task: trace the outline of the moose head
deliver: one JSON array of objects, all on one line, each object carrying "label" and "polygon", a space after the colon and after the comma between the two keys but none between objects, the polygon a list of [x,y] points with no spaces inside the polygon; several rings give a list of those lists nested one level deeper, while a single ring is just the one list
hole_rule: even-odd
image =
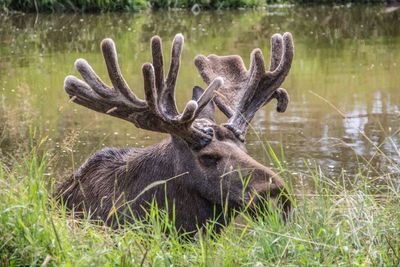
[{"label": "moose head", "polygon": [[[193,89],[193,99],[188,101],[182,113],[178,111],[175,99],[175,87],[180,65],[180,59],[184,38],[178,33],[173,40],[171,61],[168,74],[164,76],[164,63],[161,40],[157,35],[151,39],[152,63],[143,64],[145,100],[138,98],[128,86],[120,71],[115,44],[111,39],[102,40],[101,47],[112,86],[107,86],[84,59],[78,59],[75,64],[84,81],[69,75],[65,80],[65,89],[72,101],[93,110],[129,121],[139,128],[171,134],[166,140],[147,148],[106,148],[94,154],[72,175],[56,189],[55,197],[63,200],[67,207],[76,211],[88,211],[93,217],[98,218],[113,226],[118,222],[131,222],[138,218],[144,219],[152,202],[156,202],[159,207],[164,208],[168,206],[170,215],[174,212],[176,228],[186,232],[194,232],[210,220],[218,221],[215,231],[228,223],[235,211],[255,207],[265,199],[269,199],[287,216],[291,206],[284,183],[278,175],[249,156],[246,151],[245,140],[247,129],[257,110],[273,99],[277,99],[277,112],[285,112],[290,97],[280,86],[289,72],[293,56],[293,45],[291,33],[275,34],[271,40],[271,54],[270,69],[266,71],[261,49],[252,50],[249,71],[240,56],[219,56],[213,55],[196,57],[195,64],[208,87],[204,90],[196,85]],[[214,117],[214,104],[227,116],[228,121],[220,126],[216,123]]]}]

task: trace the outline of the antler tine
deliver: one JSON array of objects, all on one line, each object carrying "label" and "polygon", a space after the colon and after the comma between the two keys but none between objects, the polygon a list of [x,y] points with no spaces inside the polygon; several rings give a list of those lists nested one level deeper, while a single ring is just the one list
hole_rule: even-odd
[{"label": "antler tine", "polygon": [[161,95],[161,90],[163,90],[164,86],[164,77],[163,60],[162,43],[161,38],[158,36],[153,36],[151,39],[151,47],[152,57],[155,75],[156,86],[158,95]]},{"label": "antler tine", "polygon": [[[294,54],[293,51],[293,44],[292,35],[289,33],[284,33],[283,37],[279,34],[274,34],[271,39],[271,61],[270,68],[271,76],[275,76],[275,72],[277,73],[281,72],[282,82],[287,75],[290,69]],[[271,97],[265,104],[269,103],[273,99],[277,99],[277,106],[276,110],[281,113],[286,111],[290,98],[286,90],[282,88],[278,88]],[[278,67],[282,68],[279,71]]]},{"label": "antler tine", "polygon": [[102,106],[99,106],[95,103],[100,99],[100,95],[96,94],[87,84],[77,78],[73,76],[67,76],[64,82],[64,86],[66,91],[74,102],[80,101],[82,105],[91,109],[101,112],[103,111]]},{"label": "antler tine", "polygon": [[111,97],[114,93],[114,91],[108,87],[94,71],[87,61],[83,59],[77,59],[75,63],[75,68],[79,71],[81,75],[89,86],[98,94],[103,97]]},{"label": "antler tine", "polygon": [[153,64],[147,63],[142,66],[144,84],[145,100],[139,99],[129,88],[120,71],[115,44],[111,39],[102,40],[101,47],[113,89],[106,85],[84,59],[77,59],[75,65],[85,81],[80,80],[73,76],[67,76],[64,85],[65,89],[72,101],[93,110],[124,119],[133,123],[139,128],[155,131],[169,133],[184,140],[195,149],[200,148],[208,143],[212,138],[213,133],[210,129],[200,123],[193,123],[199,114],[212,99],[215,90],[222,86],[223,81],[220,77],[213,80],[201,96],[197,100],[190,100],[181,114],[177,110],[174,96],[176,81],[179,69],[181,52],[183,45],[183,35],[177,34],[173,42],[172,49],[172,57],[169,71],[165,81],[164,77],[162,43],[160,38],[156,36],[151,39],[151,44]]},{"label": "antler tine", "polygon": [[[280,54],[282,54],[280,58],[281,58],[279,65],[274,69],[270,69],[272,70],[266,74],[272,77],[276,77],[278,76],[281,78],[277,81],[283,81],[285,77],[286,77],[290,70],[294,54],[292,35],[289,33],[285,33],[282,38],[283,40],[283,45],[279,46],[280,45],[275,45],[277,46],[272,45],[272,49],[276,49],[275,51],[271,49],[271,55],[276,54],[276,56],[280,56]],[[281,53],[281,47],[283,47],[283,51]],[[274,44],[274,42],[271,43]]]},{"label": "antler tine", "polygon": [[277,111],[281,113],[285,111],[289,101],[289,97],[286,91],[279,87],[287,75],[290,69],[292,60],[294,55],[292,37],[290,33],[285,33],[284,35],[276,34],[271,37],[271,51],[270,68],[266,72],[263,56],[260,49],[254,49],[251,54],[249,71],[244,67],[242,59],[237,56],[219,56],[211,55],[207,57],[202,56],[198,56],[195,63],[204,81],[207,83],[214,77],[220,75],[227,81],[224,86],[220,89],[214,101],[224,114],[229,118],[228,122],[225,126],[232,130],[240,139],[244,140],[244,135],[250,122],[259,108],[274,99],[278,99]]},{"label": "antler tine", "polygon": [[225,115],[228,119],[232,117],[234,115],[234,111],[233,110],[230,106],[225,103],[228,101],[223,101],[221,100],[221,96],[214,98],[214,101],[215,103],[221,111],[221,112],[225,114]]},{"label": "antler tine", "polygon": [[186,123],[191,121],[199,115],[199,114],[206,106],[212,99],[214,95],[214,92],[222,86],[224,82],[222,78],[220,77],[216,77],[204,91],[197,101],[196,100],[192,100],[188,101],[181,115],[175,118],[177,119],[172,119],[169,121],[173,122]]},{"label": "antler tine", "polygon": [[177,34],[174,39],[172,44],[171,59],[170,67],[167,78],[166,83],[166,93],[173,96],[180,65],[180,60],[182,49],[184,42],[184,38],[182,34]]},{"label": "antler tine", "polygon": [[198,107],[196,111],[195,116],[197,116],[206,106],[212,99],[214,97],[214,93],[218,88],[222,86],[223,82],[223,80],[221,77],[217,77],[210,85],[206,90],[204,90],[203,94],[201,94],[197,101]]},{"label": "antler tine", "polygon": [[242,109],[250,104],[253,99],[255,94],[258,93],[257,91],[259,87],[258,86],[263,75],[265,75],[265,71],[263,55],[260,49],[254,49],[251,54],[250,59],[249,81],[247,86],[248,88],[244,93],[244,94],[240,101],[239,106]]},{"label": "antler tine", "polygon": [[144,79],[144,83],[145,99],[147,103],[148,107],[153,113],[158,115],[159,113],[157,105],[157,95],[155,70],[152,64],[148,63],[147,63],[142,66],[142,71]]},{"label": "antler tine", "polygon": [[270,55],[271,53],[270,71],[274,71],[278,66],[281,61],[282,57],[283,49],[283,39],[281,34],[274,34],[271,38],[271,46]]},{"label": "antler tine", "polygon": [[182,34],[177,34],[174,39],[172,44],[171,59],[170,68],[165,82],[164,79],[162,44],[161,38],[155,35],[151,40],[151,47],[152,51],[153,63],[155,69],[157,92],[159,96],[159,101],[158,103],[160,110],[164,110],[170,116],[175,116],[179,115],[176,105],[175,100],[175,89],[177,76],[179,72],[180,60],[181,53],[184,41]]},{"label": "antler tine", "polygon": [[115,44],[109,37],[101,42],[101,47],[105,61],[109,76],[115,90],[117,90],[129,100],[133,102],[138,102],[137,97],[133,94],[122,75],[119,67],[116,49]]}]

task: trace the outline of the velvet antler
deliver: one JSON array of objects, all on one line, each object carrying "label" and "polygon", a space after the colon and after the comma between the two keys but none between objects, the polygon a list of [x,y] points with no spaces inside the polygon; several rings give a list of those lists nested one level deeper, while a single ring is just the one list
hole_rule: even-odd
[{"label": "velvet antler", "polygon": [[194,148],[200,148],[210,142],[213,134],[211,129],[204,126],[204,123],[193,123],[199,114],[213,97],[213,92],[223,85],[223,79],[215,76],[205,91],[197,100],[190,100],[186,105],[183,112],[179,113],[176,106],[174,91],[180,64],[180,57],[184,40],[182,34],[177,34],[173,41],[171,63],[166,79],[164,77],[162,46],[161,38],[154,36],[151,41],[153,64],[147,63],[142,66],[144,81],[145,100],[139,99],[130,89],[123,77],[118,64],[117,54],[114,42],[110,39],[102,40],[101,47],[108,72],[113,88],[108,87],[98,76],[87,62],[83,59],[77,59],[75,65],[85,82],[80,80],[73,76],[68,76],[65,80],[65,90],[74,102],[90,109],[126,120],[134,123],[136,127],[154,131],[168,133],[181,138]]},{"label": "velvet antler", "polygon": [[284,35],[276,34],[271,37],[271,58],[269,71],[265,71],[264,59],[260,49],[254,49],[251,54],[250,61],[250,69],[247,70],[241,57],[237,56],[224,56],[210,55],[207,57],[199,55],[194,61],[204,81],[209,84],[218,76],[223,77],[225,83],[218,91],[218,93],[214,100],[217,105],[220,109],[229,119],[228,123],[224,125],[233,131],[239,139],[243,141],[248,125],[253,118],[258,109],[273,99],[278,99],[277,112],[285,112],[289,101],[289,96],[285,89],[279,88],[290,70],[294,52],[292,37],[290,33],[285,33]]}]

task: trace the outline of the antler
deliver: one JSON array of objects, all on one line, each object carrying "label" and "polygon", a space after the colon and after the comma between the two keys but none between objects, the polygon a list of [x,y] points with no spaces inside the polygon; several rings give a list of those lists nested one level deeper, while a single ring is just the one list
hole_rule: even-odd
[{"label": "antler", "polygon": [[209,143],[213,135],[212,129],[199,121],[193,123],[199,114],[213,97],[213,92],[223,85],[223,78],[215,77],[203,94],[197,100],[190,100],[186,105],[183,112],[179,113],[177,109],[174,94],[176,81],[180,64],[180,57],[184,40],[182,34],[177,34],[173,41],[170,68],[166,78],[164,78],[162,43],[158,36],[154,36],[151,40],[151,45],[153,64],[147,63],[142,66],[144,81],[145,100],[139,99],[130,89],[123,77],[118,64],[117,54],[114,42],[110,39],[102,40],[101,47],[108,72],[113,88],[108,87],[98,76],[85,59],[78,59],[74,65],[86,82],[80,80],[73,76],[66,77],[64,87],[72,101],[93,110],[114,116],[134,123],[136,127],[154,131],[168,133],[181,138],[194,148],[200,148]]},{"label": "antler", "polygon": [[229,119],[228,123],[224,125],[230,129],[243,141],[248,125],[253,118],[258,109],[273,99],[278,99],[277,112],[285,112],[289,101],[289,96],[285,89],[279,88],[290,70],[294,52],[292,37],[290,33],[285,33],[284,35],[276,34],[271,37],[271,59],[269,71],[265,71],[263,55],[260,49],[254,49],[251,54],[250,61],[250,69],[246,71],[246,68],[241,57],[237,56],[224,56],[210,55],[207,57],[199,55],[195,60],[195,64],[199,71],[204,81],[208,84],[217,76],[224,77],[225,84],[218,91],[214,101],[220,109]]}]

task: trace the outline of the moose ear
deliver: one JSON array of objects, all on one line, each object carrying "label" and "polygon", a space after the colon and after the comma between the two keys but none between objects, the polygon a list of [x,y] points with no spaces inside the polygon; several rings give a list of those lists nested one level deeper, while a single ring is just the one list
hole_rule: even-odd
[{"label": "moose ear", "polygon": [[[209,101],[208,103],[200,113],[197,118],[202,118],[210,120],[211,122],[215,122],[214,115],[215,108],[214,107],[213,101]],[[197,86],[196,85],[193,89],[193,91],[192,100],[193,100],[197,101],[204,92],[204,91],[201,87]]]}]

